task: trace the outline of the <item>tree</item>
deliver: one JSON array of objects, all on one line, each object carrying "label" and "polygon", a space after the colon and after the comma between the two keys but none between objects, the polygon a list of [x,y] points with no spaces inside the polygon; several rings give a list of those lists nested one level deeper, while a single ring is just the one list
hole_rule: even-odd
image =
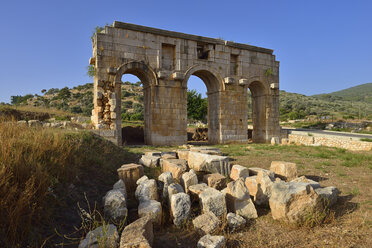
[{"label": "tree", "polygon": [[44,94],[46,91],[46,89],[42,89],[41,92],[42,93]]},{"label": "tree", "polygon": [[61,89],[58,93],[58,98],[65,100],[69,98],[71,95],[71,93],[68,87],[65,87]]},{"label": "tree", "polygon": [[188,119],[190,119],[204,121],[206,118],[208,110],[208,102],[206,98],[203,99],[200,93],[198,93],[194,90],[188,90],[187,95],[187,115]]}]

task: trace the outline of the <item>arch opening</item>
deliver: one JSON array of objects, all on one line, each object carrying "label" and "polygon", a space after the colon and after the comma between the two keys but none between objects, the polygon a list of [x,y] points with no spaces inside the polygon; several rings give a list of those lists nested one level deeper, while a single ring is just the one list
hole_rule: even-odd
[{"label": "arch opening", "polygon": [[266,116],[267,95],[267,91],[265,87],[260,81],[255,81],[248,85],[247,99],[248,97],[248,114],[247,112],[248,118],[248,138],[252,140],[253,142],[258,143],[264,143],[266,140],[267,123]]},{"label": "arch opening", "polygon": [[151,97],[150,86],[156,84],[156,77],[154,71],[142,62],[130,62],[119,67],[115,79],[115,92],[120,103],[118,104],[117,115],[120,116],[118,123],[120,127],[121,135],[123,144],[147,144],[149,139],[151,122],[150,115],[151,110],[150,106],[151,102]]},{"label": "arch opening", "polygon": [[197,89],[199,90],[194,92],[197,98],[200,93],[199,104],[199,114],[199,121],[205,125],[202,125],[196,130],[194,139],[191,139],[190,135],[190,128],[188,131],[188,140],[196,141],[195,139],[201,142],[215,144],[213,143],[218,143],[219,137],[219,115],[218,117],[219,109],[219,97],[218,92],[219,86],[219,82],[217,78],[214,74],[207,70],[196,70],[189,75],[186,82],[187,82],[188,93],[187,102],[188,109],[187,122],[189,125],[191,121],[192,123],[190,112],[190,95],[190,90]]}]

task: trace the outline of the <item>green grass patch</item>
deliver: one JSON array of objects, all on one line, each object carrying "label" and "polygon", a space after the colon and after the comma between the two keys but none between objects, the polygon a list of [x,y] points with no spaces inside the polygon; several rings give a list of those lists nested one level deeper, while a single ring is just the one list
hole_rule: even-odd
[{"label": "green grass patch", "polygon": [[370,138],[361,138],[360,141],[371,142],[372,142],[372,139]]}]

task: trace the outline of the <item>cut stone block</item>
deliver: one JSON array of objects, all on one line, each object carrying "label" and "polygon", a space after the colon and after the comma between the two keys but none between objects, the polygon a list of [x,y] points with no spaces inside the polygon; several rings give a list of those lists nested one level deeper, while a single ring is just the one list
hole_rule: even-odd
[{"label": "cut stone block", "polygon": [[136,181],[136,185],[139,185],[148,180],[150,179],[145,175],[146,176],[143,176]]},{"label": "cut stone block", "polygon": [[199,184],[196,184],[188,187],[188,189],[191,195],[195,195],[195,196],[199,197],[200,194],[205,190],[210,188],[207,184],[203,183]]},{"label": "cut stone block", "polygon": [[158,201],[159,199],[157,189],[157,185],[155,180],[153,179],[149,179],[151,180],[147,180],[138,185],[136,190],[135,192],[135,196],[136,198],[139,202],[151,200],[155,200]]},{"label": "cut stone block", "polygon": [[184,191],[181,185],[177,183],[173,183],[168,186],[168,196],[169,206],[171,202],[171,199],[172,195],[180,193],[184,193]]},{"label": "cut stone block", "polygon": [[227,223],[230,229],[232,229],[234,231],[239,229],[245,225],[246,224],[246,220],[241,216],[234,213],[228,213],[226,219],[227,217]]},{"label": "cut stone block", "polygon": [[177,159],[177,153],[175,152],[162,152],[161,154],[161,158],[164,159]]},{"label": "cut stone block", "polygon": [[325,207],[329,207],[333,205],[337,202],[338,194],[339,196],[339,191],[336,187],[332,186],[324,188],[316,188],[315,191],[319,196],[322,201],[322,202]]},{"label": "cut stone block", "polygon": [[124,196],[127,200],[127,196],[126,187],[124,181],[121,179],[119,179],[113,186],[114,191],[116,189],[120,191]]},{"label": "cut stone block", "polygon": [[164,172],[168,171],[172,173],[173,177],[174,178],[178,180],[180,179],[183,173],[187,171],[188,167],[187,166],[187,162],[186,160],[176,159],[165,159],[163,160],[162,161],[162,171]]},{"label": "cut stone block", "polygon": [[177,153],[179,159],[182,159],[187,161],[188,159],[189,150],[178,150]]},{"label": "cut stone block", "polygon": [[226,241],[224,236],[212,236],[208,234],[207,234],[200,239],[197,244],[197,248],[221,248],[225,247],[225,245]]},{"label": "cut stone block", "polygon": [[237,180],[239,178],[243,178],[241,179],[245,180],[245,178],[249,177],[249,172],[248,168],[245,167],[240,165],[233,165],[231,170],[230,177],[233,180]]},{"label": "cut stone block", "polygon": [[301,221],[303,217],[310,213],[313,213],[318,205],[319,201],[319,196],[318,195],[309,184],[305,183],[291,182],[279,182],[273,184],[272,190],[272,194],[269,200],[269,203],[273,218],[283,220],[289,222],[294,222]]},{"label": "cut stone block", "polygon": [[190,168],[195,170],[196,172],[200,172],[219,173],[225,176],[229,176],[231,168],[230,167],[229,158],[224,156],[212,155],[196,152],[191,152],[190,150],[188,158],[188,164]]},{"label": "cut stone block", "polygon": [[186,223],[186,221],[190,218],[191,204],[190,196],[184,193],[176,193],[178,194],[173,194],[171,197],[171,210],[173,218],[173,223],[177,226],[181,226]]},{"label": "cut stone block", "polygon": [[272,191],[272,187],[274,183],[274,180],[267,173],[263,171],[259,171],[257,177],[257,191],[254,197],[254,200],[257,205],[268,205],[269,203],[269,199],[271,196]]},{"label": "cut stone block", "polygon": [[145,152],[145,156],[150,156],[161,157],[161,152],[159,151],[148,151],[150,152]]},{"label": "cut stone block", "polygon": [[132,164],[125,164],[123,165],[117,170],[119,178],[123,180],[126,186],[128,196],[133,196],[133,192],[134,192],[136,188],[136,181],[144,175],[144,170],[142,165],[136,164],[130,163]]},{"label": "cut stone block", "polygon": [[169,171],[165,171],[167,172],[163,172],[160,176],[159,174],[158,180],[164,183],[164,184],[168,184],[169,185],[173,183],[174,182],[172,173]]},{"label": "cut stone block", "polygon": [[221,223],[220,219],[216,217],[214,213],[210,212],[207,212],[197,217],[193,220],[193,224],[195,229],[203,234],[209,234],[214,232],[218,227]]},{"label": "cut stone block", "polygon": [[270,168],[270,171],[274,172],[277,176],[284,180],[289,181],[296,178],[297,176],[297,168],[295,163],[280,161],[272,161]]},{"label": "cut stone block", "polygon": [[217,190],[213,188],[207,188],[199,195],[200,203],[200,204],[204,214],[205,213],[209,211],[212,212],[218,217],[222,216],[227,214],[227,211],[225,198],[224,194]]},{"label": "cut stone block", "polygon": [[151,168],[155,168],[159,166],[159,163],[160,157],[156,156],[150,156],[142,155],[141,159],[140,157],[139,163],[143,165],[144,166]]},{"label": "cut stone block", "polygon": [[258,217],[256,209],[250,197],[250,195],[248,190],[244,183],[243,179],[241,178],[240,178],[235,181],[233,181],[227,184],[226,199],[227,206],[229,211],[237,214],[247,219],[256,218]]},{"label": "cut stone block", "polygon": [[140,202],[138,209],[138,215],[140,218],[148,216],[153,222],[159,225],[161,225],[162,215],[162,208],[160,202],[153,200],[147,200],[149,201],[144,201]]},{"label": "cut stone block", "polygon": [[193,185],[198,184],[198,179],[196,174],[194,170],[190,170],[189,172],[186,172],[182,174],[181,180],[181,184],[183,187],[186,193],[188,193],[188,188]]},{"label": "cut stone block", "polygon": [[121,235],[120,246],[120,248],[132,248],[136,247],[145,248],[151,248],[153,244],[154,235],[153,234],[153,225],[151,220],[149,217],[145,217],[139,219],[125,227]]},{"label": "cut stone block", "polygon": [[254,167],[250,167],[249,169],[248,167],[249,173],[249,175],[252,176],[256,176],[260,171],[267,174],[272,180],[275,180],[275,173],[269,170],[264,169],[262,168]]},{"label": "cut stone block", "polygon": [[221,153],[220,149],[212,147],[192,147],[191,146],[190,151],[195,152],[196,152],[212,155],[222,155],[222,151]]},{"label": "cut stone block", "polygon": [[113,190],[108,191],[104,197],[103,196],[104,213],[114,220],[118,222],[119,222],[126,218],[128,212],[126,204],[126,200],[125,197],[121,191],[117,189],[113,189]]},{"label": "cut stone block", "polygon": [[119,235],[115,226],[115,225],[110,224],[108,225],[104,225],[97,228],[92,231],[88,232],[84,240],[81,241],[78,247],[78,248],[109,247],[117,247],[118,245],[119,239]]},{"label": "cut stone block", "polygon": [[226,187],[226,177],[218,173],[214,173],[212,174],[208,174],[204,175],[203,180],[204,183],[208,184],[208,186],[214,188],[218,190],[220,190]]},{"label": "cut stone block", "polygon": [[320,188],[320,184],[317,182],[307,178],[305,176],[301,176],[301,177],[296,178],[290,181],[293,182],[301,182],[310,184],[314,190],[315,189]]},{"label": "cut stone block", "polygon": [[250,195],[254,198],[256,196],[258,189],[257,180],[257,176],[250,176],[245,179],[245,184],[248,189]]}]

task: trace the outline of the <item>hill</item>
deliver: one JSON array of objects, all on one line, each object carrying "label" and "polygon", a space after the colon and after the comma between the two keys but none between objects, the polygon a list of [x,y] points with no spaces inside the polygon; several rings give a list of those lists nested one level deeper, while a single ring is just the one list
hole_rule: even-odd
[{"label": "hill", "polygon": [[[323,94],[311,96],[307,96],[300,94],[280,91],[280,117],[281,121],[298,119],[302,119],[313,116],[319,119],[329,118],[340,119],[372,119],[372,83],[368,83],[340,91],[335,92],[328,94]],[[43,95],[33,95],[29,94],[24,96],[12,96],[11,101],[12,105],[23,106],[31,106],[35,108],[45,108],[61,110],[80,115],[90,116],[93,108],[93,83],[89,83],[71,88],[66,87],[61,89],[52,88],[48,90],[42,90]],[[143,121],[144,99],[141,83],[136,83],[124,82],[122,86],[121,115],[123,121]]]},{"label": "hill", "polygon": [[365,83],[367,84],[363,84],[349,88],[342,90],[326,94],[323,94],[313,95],[315,98],[329,101],[338,100],[351,101],[355,101],[367,103],[372,103],[372,83]]}]

